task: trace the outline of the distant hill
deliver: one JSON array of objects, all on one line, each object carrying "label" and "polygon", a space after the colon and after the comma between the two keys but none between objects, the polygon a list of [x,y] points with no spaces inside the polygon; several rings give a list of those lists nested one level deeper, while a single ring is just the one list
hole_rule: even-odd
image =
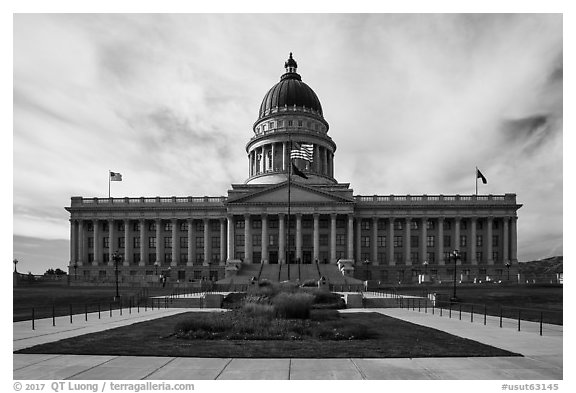
[{"label": "distant hill", "polygon": [[556,256],[548,258],[534,261],[524,262],[519,262],[519,268],[521,273],[527,276],[539,276],[554,275],[557,273],[563,273],[563,256]]}]

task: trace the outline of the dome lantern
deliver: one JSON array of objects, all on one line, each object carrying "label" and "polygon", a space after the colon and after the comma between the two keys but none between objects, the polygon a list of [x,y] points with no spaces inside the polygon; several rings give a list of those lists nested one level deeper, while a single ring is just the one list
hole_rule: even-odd
[{"label": "dome lantern", "polygon": [[297,68],[297,64],[295,60],[293,59],[292,52],[290,52],[289,57],[290,58],[286,61],[284,66],[286,70],[286,73],[296,73]]}]

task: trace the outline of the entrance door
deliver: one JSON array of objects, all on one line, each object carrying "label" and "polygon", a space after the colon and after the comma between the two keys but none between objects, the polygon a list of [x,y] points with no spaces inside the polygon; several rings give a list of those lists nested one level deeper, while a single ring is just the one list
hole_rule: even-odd
[{"label": "entrance door", "polygon": [[277,264],[278,262],[278,252],[276,251],[269,251],[269,263],[272,264]]}]

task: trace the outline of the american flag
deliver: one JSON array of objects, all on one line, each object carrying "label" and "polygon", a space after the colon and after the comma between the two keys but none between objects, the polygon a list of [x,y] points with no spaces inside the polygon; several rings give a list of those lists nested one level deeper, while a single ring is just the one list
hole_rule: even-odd
[{"label": "american flag", "polygon": [[291,153],[290,158],[293,159],[303,159],[307,161],[312,162],[313,160],[313,148],[314,150],[313,144],[305,144],[303,143],[301,144],[296,143],[294,144],[296,148],[291,150]]},{"label": "american flag", "polygon": [[113,181],[122,181],[122,175],[120,173],[116,172],[111,172],[110,170],[110,180]]}]

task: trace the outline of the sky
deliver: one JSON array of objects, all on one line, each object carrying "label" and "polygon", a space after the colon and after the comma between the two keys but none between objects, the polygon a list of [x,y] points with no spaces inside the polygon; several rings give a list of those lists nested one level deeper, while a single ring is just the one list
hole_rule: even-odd
[{"label": "sky", "polygon": [[244,183],[248,169],[245,146],[252,135],[262,97],[279,79],[289,52],[293,52],[302,80],[317,92],[335,144],[335,179],[350,184],[356,195],[423,194],[474,194],[477,166],[489,181],[479,185],[479,194],[515,193],[522,207],[518,212],[518,255],[521,262],[563,254],[563,19],[561,14],[15,14],[13,20],[13,252],[21,271],[41,274],[48,268],[66,268],[69,258],[69,214],[70,196],[108,197],[108,170],[122,173],[124,181],[111,183],[112,197],[226,195],[231,183]]}]

